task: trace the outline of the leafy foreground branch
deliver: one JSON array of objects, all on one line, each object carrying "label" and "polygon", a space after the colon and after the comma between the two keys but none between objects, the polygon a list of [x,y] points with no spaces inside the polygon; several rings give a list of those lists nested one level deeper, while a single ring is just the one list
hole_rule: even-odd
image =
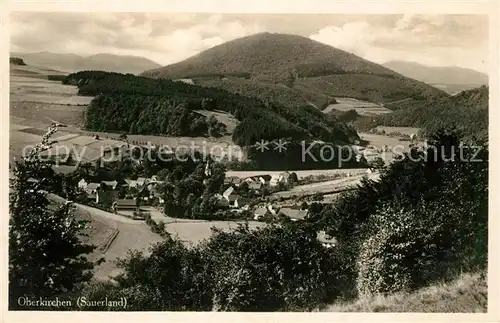
[{"label": "leafy foreground branch", "polygon": [[53,192],[55,183],[51,174],[52,170],[47,163],[40,162],[38,157],[40,152],[50,147],[50,137],[58,129],[53,125],[43,137],[43,141],[34,148],[27,157],[16,163],[10,185],[9,250],[9,309],[19,309],[18,301],[19,297],[50,297],[78,290],[86,282],[92,278],[92,273],[95,263],[87,261],[85,256],[91,253],[96,247],[81,242],[80,237],[84,234],[87,222],[77,219],[74,214],[74,206],[68,202],[62,206],[50,202],[47,196],[47,192]]}]

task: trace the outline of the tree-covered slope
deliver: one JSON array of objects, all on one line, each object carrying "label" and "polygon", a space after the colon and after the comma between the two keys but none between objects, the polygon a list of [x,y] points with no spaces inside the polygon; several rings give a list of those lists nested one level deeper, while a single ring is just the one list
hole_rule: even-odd
[{"label": "tree-covered slope", "polygon": [[195,110],[220,110],[233,115],[240,121],[233,134],[233,141],[242,146],[252,145],[258,141],[285,138],[297,140],[319,140],[341,143],[349,143],[358,138],[357,133],[343,122],[334,118],[329,118],[310,105],[290,107],[261,101],[215,88],[207,88],[164,79],[157,80],[144,77],[96,71],[85,71],[68,75],[63,83],[78,85],[80,95],[96,96],[91,103],[86,116],[86,126],[89,130],[108,131],[121,131],[144,134],[196,136],[203,135],[205,131],[203,116],[199,115]]},{"label": "tree-covered slope", "polygon": [[[160,68],[145,71],[142,75],[150,77],[177,79],[183,78],[202,79],[206,82],[210,78],[219,80],[211,84],[225,89],[272,102],[281,100],[286,95],[293,97],[293,93],[277,95],[270,95],[268,90],[255,91],[255,87],[264,88],[273,84],[282,84],[290,88],[318,96],[346,96],[367,98],[379,102],[389,102],[397,98],[446,97],[447,94],[426,84],[407,78],[389,69],[361,58],[355,55],[301,36],[282,34],[260,33],[227,42],[204,51],[183,61]],[[234,78],[247,79],[246,86],[235,82]],[[325,82],[327,86],[315,86],[318,79]],[[302,100],[296,104],[304,104]],[[289,97],[288,101],[295,100]]]},{"label": "tree-covered slope", "polygon": [[466,136],[483,136],[488,134],[488,109],[489,89],[486,85],[472,90],[464,91],[454,96],[434,101],[427,100],[417,104],[413,103],[392,113],[380,117],[378,124],[389,126],[403,126],[423,128],[427,132],[432,133],[441,128],[454,129],[459,129]]}]

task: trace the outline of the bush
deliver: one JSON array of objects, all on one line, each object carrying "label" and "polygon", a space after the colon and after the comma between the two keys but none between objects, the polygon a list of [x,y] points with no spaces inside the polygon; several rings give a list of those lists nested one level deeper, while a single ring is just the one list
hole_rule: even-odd
[{"label": "bush", "polygon": [[153,247],[149,256],[136,252],[131,252],[127,258],[119,261],[119,267],[125,271],[116,280],[118,285],[100,284],[91,285],[83,294],[88,299],[102,299],[103,295],[117,299],[124,296],[129,300],[127,310],[195,310],[242,311],[311,310],[328,303],[342,294],[346,287],[347,276],[342,261],[333,250],[324,248],[316,238],[316,232],[306,225],[282,223],[278,226],[272,226],[251,231],[246,225],[230,232],[216,231],[210,238],[194,248],[186,248],[179,239],[166,239]]},{"label": "bush", "polygon": [[213,274],[213,288],[214,306],[216,310],[227,311],[264,311],[287,310],[311,310],[339,295],[340,291],[335,288],[338,281],[343,277],[341,266],[334,261],[334,256],[317,241],[315,231],[291,223],[278,226],[272,226],[253,231],[243,227],[231,233],[218,232],[208,242],[204,248],[207,260]]},{"label": "bush", "polygon": [[361,245],[357,262],[358,269],[357,288],[359,294],[386,293],[416,289],[437,281],[449,278],[458,272],[473,270],[473,265],[477,264],[476,257],[475,243],[467,237],[467,231],[474,231],[468,208],[458,207],[448,202],[433,202],[423,201],[412,208],[396,203],[385,204],[369,219],[365,234],[366,238]]},{"label": "bush", "polygon": [[407,259],[411,249],[414,248],[415,240],[411,235],[418,234],[417,229],[407,222],[413,220],[412,211],[407,212],[403,210],[396,211],[391,208],[387,208],[372,216],[376,226],[374,234],[370,236],[362,243],[357,261],[358,271],[357,286],[358,294],[386,293],[409,289],[411,284],[411,271],[406,262],[413,259]]}]

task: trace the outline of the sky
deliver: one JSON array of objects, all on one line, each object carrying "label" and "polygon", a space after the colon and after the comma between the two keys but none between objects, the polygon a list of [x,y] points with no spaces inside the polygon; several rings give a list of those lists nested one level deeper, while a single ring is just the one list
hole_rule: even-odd
[{"label": "sky", "polygon": [[233,39],[261,32],[275,32],[301,35],[352,53],[379,64],[393,60],[405,60],[432,66],[458,66],[488,73],[488,17],[484,15],[363,15],[341,14],[248,14],[138,13],[24,12],[14,12],[9,16],[11,40],[11,52],[38,52],[71,53],[84,56],[100,53],[141,56],[165,65],[180,61],[211,47]]}]

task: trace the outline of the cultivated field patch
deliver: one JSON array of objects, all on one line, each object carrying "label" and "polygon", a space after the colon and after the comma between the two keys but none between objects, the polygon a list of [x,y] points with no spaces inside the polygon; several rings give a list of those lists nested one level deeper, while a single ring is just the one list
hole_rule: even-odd
[{"label": "cultivated field patch", "polygon": [[239,121],[233,116],[225,112],[221,111],[196,110],[195,112],[196,112],[203,115],[208,118],[212,116],[215,116],[218,121],[226,125],[228,134],[233,134],[234,130],[239,123]]},{"label": "cultivated field patch", "polygon": [[[10,103],[10,115],[14,117],[36,121],[42,126],[48,126],[54,122],[57,122],[69,125],[73,125],[79,127],[83,125],[85,109],[85,107],[79,106],[71,106],[54,104],[37,102],[15,101]],[[24,125],[24,122],[20,123]]]},{"label": "cultivated field patch", "polygon": [[305,196],[317,194],[333,194],[333,192],[339,191],[347,189],[354,187],[359,184],[362,178],[366,176],[370,179],[375,180],[379,178],[379,174],[375,173],[370,174],[364,173],[366,174],[357,175],[347,178],[339,179],[328,181],[304,185],[298,185],[287,191],[277,192],[271,195],[274,197],[279,198],[289,198],[293,196]]},{"label": "cultivated field patch", "polygon": [[[350,173],[353,175],[357,175],[366,173],[366,168],[358,168],[356,169],[337,169],[315,170],[300,170],[296,171],[292,170],[286,170],[289,172],[295,172],[299,180],[311,176],[315,176],[324,175],[326,176],[338,174],[345,174]],[[280,171],[226,171],[226,177],[233,177],[246,178],[251,177],[268,174],[272,176],[274,175],[278,175],[284,172],[285,170]]]},{"label": "cultivated field patch", "polygon": [[48,79],[39,77],[32,77],[39,75],[25,75],[24,76],[14,75],[10,75],[10,102],[34,102],[54,104],[75,105],[88,105],[93,97],[78,96],[78,89],[76,86],[64,85],[59,81],[49,81]]},{"label": "cultivated field patch", "polygon": [[343,111],[355,110],[358,114],[366,116],[372,116],[389,113],[393,111],[386,108],[379,104],[367,101],[360,100],[352,98],[341,98],[337,97],[334,99],[338,102],[336,104],[332,104],[327,107],[323,110],[324,113],[328,113],[334,110]]}]

